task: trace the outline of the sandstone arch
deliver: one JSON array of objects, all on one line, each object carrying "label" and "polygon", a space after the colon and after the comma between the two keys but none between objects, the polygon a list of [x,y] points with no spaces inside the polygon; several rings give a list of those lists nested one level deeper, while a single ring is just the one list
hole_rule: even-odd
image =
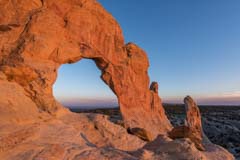
[{"label": "sandstone arch", "polygon": [[40,112],[47,112],[53,115],[58,115],[60,110],[62,114],[62,106],[56,102],[52,94],[52,86],[57,76],[57,70],[61,64],[77,62],[83,58],[93,59],[102,73],[102,79],[112,90],[116,94],[125,123],[127,127],[137,127],[144,128],[156,135],[160,133],[165,133],[171,129],[171,125],[166,117],[157,92],[149,89],[149,78],[147,73],[149,65],[148,59],[146,53],[136,45],[132,43],[125,44],[120,27],[113,17],[109,14],[94,0],[89,1],[81,0],[62,0],[58,1],[50,0],[34,0],[36,1],[29,0],[25,1],[15,1],[11,2],[5,1],[1,2],[0,7],[2,12],[0,16],[0,33],[1,37],[0,44],[1,49],[0,60],[1,73],[5,76],[7,81],[18,83],[24,90],[26,96],[31,98],[32,102],[36,104],[37,108]]},{"label": "sandstone arch", "polygon": [[[166,159],[174,159],[178,158],[189,159],[197,158],[216,159],[234,159],[232,155],[220,147],[210,144],[206,148],[207,152],[200,152],[193,146],[191,141],[187,140],[178,141],[171,140],[165,135],[161,135],[152,143],[143,147],[147,143],[134,136],[128,134],[126,129],[109,121],[106,116],[100,115],[75,114],[70,112],[55,101],[52,92],[52,85],[56,79],[59,66],[63,64],[76,62],[84,58],[93,59],[102,72],[102,79],[114,92],[117,96],[126,127],[132,133],[137,133],[142,139],[151,140],[159,134],[166,134],[172,127],[165,115],[158,93],[158,84],[155,82],[150,85],[149,78],[147,72],[149,64],[146,53],[136,45],[132,43],[125,44],[120,27],[111,15],[104,10],[95,0],[0,0],[0,7],[0,129],[0,159],[107,159],[111,158],[122,159],[159,159],[159,157]],[[146,152],[143,156],[138,154]]]}]

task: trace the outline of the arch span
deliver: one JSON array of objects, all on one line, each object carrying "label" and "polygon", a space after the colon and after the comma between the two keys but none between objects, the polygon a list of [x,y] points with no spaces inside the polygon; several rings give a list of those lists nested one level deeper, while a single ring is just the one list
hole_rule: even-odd
[{"label": "arch span", "polygon": [[[9,29],[1,31],[1,39],[0,43],[1,49],[0,61],[1,70],[6,77],[8,81],[14,81],[21,85],[24,89],[25,93],[38,107],[41,112],[46,112],[56,116],[60,112],[68,112],[63,110],[61,104],[57,103],[53,97],[52,88],[57,76],[57,71],[60,65],[68,63],[73,63],[85,58],[94,60],[102,73],[101,77],[117,96],[126,127],[137,127],[146,129],[155,136],[160,133],[164,134],[171,129],[171,125],[168,120],[164,112],[156,87],[149,88],[150,84],[148,74],[149,61],[146,54],[143,50],[133,43],[129,43],[125,45],[121,29],[113,17],[103,9],[101,5],[95,0],[63,0],[59,1],[47,0],[42,1],[38,0],[34,1],[28,0],[23,3],[18,3],[16,7],[18,9],[15,14],[10,14],[3,20]],[[30,4],[25,7],[25,3]],[[18,16],[18,20],[13,18]]]}]

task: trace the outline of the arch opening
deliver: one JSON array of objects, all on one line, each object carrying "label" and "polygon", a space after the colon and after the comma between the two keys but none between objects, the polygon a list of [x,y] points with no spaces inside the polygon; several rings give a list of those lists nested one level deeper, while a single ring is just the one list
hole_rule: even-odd
[{"label": "arch opening", "polygon": [[64,106],[74,111],[74,110],[106,108],[118,108],[118,100],[116,96],[110,88],[104,82],[101,78],[101,71],[99,68],[104,66],[98,66],[101,65],[96,59],[84,59],[72,64],[64,64],[59,68],[58,73],[57,79],[53,87],[53,92],[55,99],[61,103]]}]

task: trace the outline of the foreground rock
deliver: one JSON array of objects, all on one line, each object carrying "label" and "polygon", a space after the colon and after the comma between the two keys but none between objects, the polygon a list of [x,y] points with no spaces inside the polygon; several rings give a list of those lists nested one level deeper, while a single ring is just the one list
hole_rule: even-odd
[{"label": "foreground rock", "polygon": [[169,136],[174,139],[181,138],[190,138],[191,140],[199,150],[204,151],[205,149],[203,145],[203,133],[201,119],[200,111],[199,111],[198,107],[194,101],[190,96],[188,96],[184,99],[186,114],[186,126],[178,126],[174,128],[173,129],[170,133],[169,131]]},{"label": "foreground rock", "polygon": [[[180,156],[190,160],[195,153],[208,159],[232,159],[232,155],[215,145],[205,152],[198,151],[190,141],[188,146],[184,144],[187,139],[170,141],[166,138],[162,140],[156,140],[157,146],[153,145],[151,149],[145,148],[146,142],[135,136],[127,133],[126,128],[140,128],[150,134],[154,140],[159,134],[165,135],[173,128],[164,112],[158,92],[157,83],[152,83],[149,90],[150,81],[147,72],[149,65],[146,53],[136,45],[132,43],[125,44],[120,27],[113,17],[103,9],[99,3],[94,0],[32,0],[18,1],[2,0],[0,4],[0,109],[0,159],[8,160],[53,159],[146,159],[159,159],[159,155],[163,159],[175,159]],[[75,114],[70,112],[55,100],[52,93],[52,87],[57,77],[57,69],[63,64],[77,62],[83,58],[92,59],[96,64],[102,73],[101,77],[117,96],[124,122],[124,127],[111,123],[104,115]],[[187,153],[183,154],[178,147],[179,146]]]},{"label": "foreground rock", "polygon": [[206,151],[202,152],[198,150],[190,139],[179,139],[173,140],[165,136],[160,136],[149,143],[147,143],[136,136],[127,133],[126,129],[109,121],[107,116],[98,114],[88,114],[84,113],[78,114],[70,113],[56,119],[49,119],[41,122],[30,124],[17,124],[9,126],[1,133],[0,158],[6,160],[30,160],[35,159],[58,160],[70,159],[73,160],[85,159],[100,160],[116,159],[123,160],[127,159],[132,160],[144,160],[148,159],[155,160],[168,160],[183,159],[190,160],[194,159],[225,160],[233,160],[234,158],[227,151],[220,147],[212,144],[206,146]]},{"label": "foreground rock", "polygon": [[[225,148],[234,155],[236,159],[240,159],[240,141],[238,137],[240,137],[240,119],[239,115],[240,111],[240,107],[238,106],[199,106],[199,108],[201,112],[203,128],[204,132],[211,142],[215,144],[219,145]],[[174,126],[179,126],[184,124],[185,114],[185,112],[184,105],[165,105],[164,107],[167,112],[167,114],[169,118]],[[204,140],[205,142],[205,137]]]},{"label": "foreground rock", "polygon": [[187,125],[192,132],[196,133],[196,137],[200,137],[198,138],[201,142],[203,138],[202,122],[201,117],[201,115],[198,107],[194,101],[190,96],[188,96],[184,99],[186,114],[186,119]]}]

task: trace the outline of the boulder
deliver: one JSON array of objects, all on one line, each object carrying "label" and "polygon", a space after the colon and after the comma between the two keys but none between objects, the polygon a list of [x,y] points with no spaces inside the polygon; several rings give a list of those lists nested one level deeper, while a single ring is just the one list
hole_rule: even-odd
[{"label": "boulder", "polygon": [[169,137],[173,139],[189,138],[195,145],[195,147],[201,151],[204,151],[205,149],[202,142],[202,137],[200,138],[197,136],[196,135],[198,134],[191,130],[190,129],[190,128],[186,126],[176,126],[178,127],[174,127],[171,131],[170,133],[169,131]]}]

